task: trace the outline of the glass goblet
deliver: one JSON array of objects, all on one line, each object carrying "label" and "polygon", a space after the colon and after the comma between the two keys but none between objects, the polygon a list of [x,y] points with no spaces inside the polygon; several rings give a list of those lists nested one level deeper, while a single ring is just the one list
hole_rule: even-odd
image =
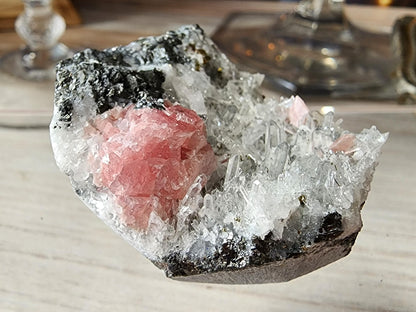
[{"label": "glass goblet", "polygon": [[345,15],[344,0],[301,0],[293,12],[276,15],[272,13],[237,13],[230,16],[213,35],[213,39],[230,58],[246,69],[260,72],[265,74],[268,82],[277,90],[284,94],[315,95],[341,97],[385,98],[392,96],[391,75],[394,65],[390,48],[390,37],[386,34],[376,34],[356,27]]},{"label": "glass goblet", "polygon": [[6,54],[1,60],[1,66],[2,70],[12,75],[28,80],[53,80],[55,76],[55,66],[57,62],[68,57],[73,53],[64,45],[58,42],[65,30],[65,22],[63,18],[52,10],[51,0],[23,0],[24,6],[24,11],[20,14],[15,23],[15,29],[18,35],[25,41],[26,45],[23,49]]}]

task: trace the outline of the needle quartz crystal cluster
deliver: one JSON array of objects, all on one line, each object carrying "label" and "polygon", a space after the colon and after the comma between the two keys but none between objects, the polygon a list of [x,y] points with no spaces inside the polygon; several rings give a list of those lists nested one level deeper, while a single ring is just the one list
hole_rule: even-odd
[{"label": "needle quartz crystal cluster", "polygon": [[274,99],[263,96],[260,90],[263,76],[240,71],[217,48],[198,26],[190,25],[157,37],[141,38],[127,45],[100,51],[88,49],[57,65],[54,114],[50,127],[52,145],[59,168],[68,175],[77,194],[94,213],[172,278],[189,281],[224,283],[261,283],[286,281],[315,270],[348,254],[362,225],[360,211],[365,202],[380,151],[387,138],[374,127],[355,134],[342,129],[340,121],[331,113],[324,115],[310,111],[300,97]]}]

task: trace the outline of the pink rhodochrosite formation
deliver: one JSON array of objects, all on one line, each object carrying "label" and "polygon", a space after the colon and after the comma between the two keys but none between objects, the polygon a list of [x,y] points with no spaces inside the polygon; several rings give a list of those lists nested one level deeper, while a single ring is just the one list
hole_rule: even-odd
[{"label": "pink rhodochrosite formation", "polygon": [[355,140],[355,135],[353,134],[346,134],[342,135],[335,141],[331,144],[330,148],[333,152],[337,152],[352,153],[354,148]]},{"label": "pink rhodochrosite formation", "polygon": [[298,127],[303,124],[306,118],[309,113],[309,109],[308,108],[302,99],[298,96],[296,96],[293,101],[293,104],[288,107],[287,112],[289,122],[293,125],[297,127]]},{"label": "pink rhodochrosite formation", "polygon": [[122,209],[122,218],[127,225],[146,230],[150,214],[154,212],[164,220],[169,220],[177,212],[179,201],[184,198],[189,188],[198,176],[203,175],[209,177],[216,167],[216,159],[213,151],[206,139],[206,130],[203,120],[193,111],[178,105],[170,106],[164,110],[151,108],[135,109],[133,105],[126,108],[116,107],[97,117],[91,122],[87,133],[92,136],[99,146],[93,149],[94,153],[90,155],[94,184],[99,187],[108,188]]}]

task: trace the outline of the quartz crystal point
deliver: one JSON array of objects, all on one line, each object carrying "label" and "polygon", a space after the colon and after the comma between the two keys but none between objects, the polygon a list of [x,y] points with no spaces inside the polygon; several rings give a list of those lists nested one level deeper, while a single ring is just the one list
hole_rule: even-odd
[{"label": "quartz crystal point", "polygon": [[239,71],[217,48],[198,26],[185,26],[158,37],[141,38],[127,45],[102,51],[87,49],[60,63],[57,67],[54,114],[50,127],[53,150],[59,168],[68,175],[77,194],[95,214],[172,278],[187,281],[226,283],[259,283],[287,281],[312,271],[348,254],[362,225],[360,211],[366,199],[381,147],[388,137],[373,127],[356,134],[343,130],[332,114],[323,115],[310,111],[299,97],[278,100],[264,97],[259,88],[264,76]]}]

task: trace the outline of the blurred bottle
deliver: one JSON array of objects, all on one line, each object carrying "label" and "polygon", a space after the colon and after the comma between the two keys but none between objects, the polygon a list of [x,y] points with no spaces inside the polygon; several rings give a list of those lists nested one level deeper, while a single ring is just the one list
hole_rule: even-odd
[{"label": "blurred bottle", "polygon": [[395,56],[397,60],[397,66],[395,74],[396,84],[396,91],[398,95],[398,102],[401,104],[416,104],[416,17],[410,16],[405,16],[396,20],[393,30],[392,45]]}]

